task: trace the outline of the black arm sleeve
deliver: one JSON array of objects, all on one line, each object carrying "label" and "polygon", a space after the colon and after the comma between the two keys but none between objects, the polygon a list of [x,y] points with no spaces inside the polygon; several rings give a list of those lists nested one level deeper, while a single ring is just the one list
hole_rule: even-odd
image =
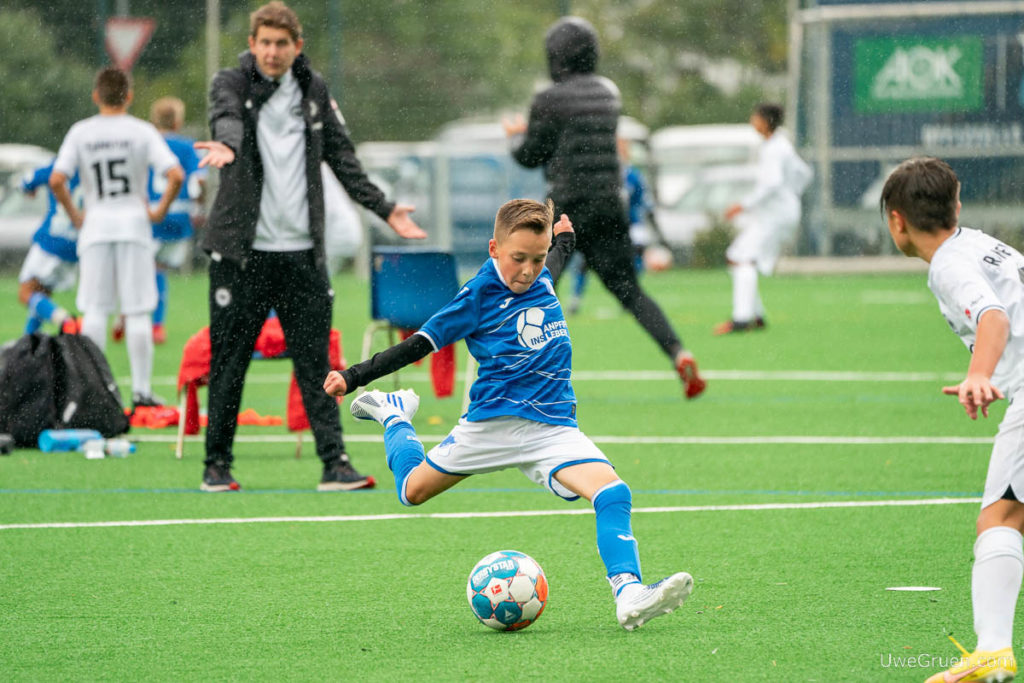
[{"label": "black arm sleeve", "polygon": [[553,281],[557,283],[564,268],[575,248],[575,233],[570,231],[561,233],[555,236],[551,247],[546,258],[545,265],[551,273]]},{"label": "black arm sleeve", "polygon": [[415,334],[404,341],[374,355],[370,359],[352,366],[341,372],[346,384],[346,393],[350,393],[360,386],[364,386],[377,379],[423,358],[433,351],[433,347],[428,339],[422,335]]}]

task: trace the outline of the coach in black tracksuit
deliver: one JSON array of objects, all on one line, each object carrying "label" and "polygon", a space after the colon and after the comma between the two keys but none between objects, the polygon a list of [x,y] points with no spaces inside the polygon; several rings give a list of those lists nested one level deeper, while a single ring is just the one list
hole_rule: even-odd
[{"label": "coach in black tracksuit", "polygon": [[556,206],[555,216],[565,212],[572,221],[576,232],[576,249],[584,254],[588,265],[600,278],[608,289],[633,315],[675,364],[691,399],[705,388],[692,359],[658,305],[640,288],[636,275],[627,211],[622,195],[622,171],[616,145],[616,131],[621,108],[620,93],[613,82],[594,73],[598,56],[597,33],[589,23],[575,16],[559,20],[546,34],[546,48],[552,85],[535,96],[530,109],[528,126],[524,121],[505,121],[505,129],[511,139],[513,157],[524,167],[543,166],[550,195]]},{"label": "coach in black tracksuit", "polygon": [[324,205],[320,163],[325,160],[353,199],[375,213],[405,238],[426,236],[408,216],[412,207],[396,206],[366,177],[324,81],[302,53],[301,27],[293,11],[279,3],[270,3],[253,13],[249,50],[240,56],[240,67],[219,71],[211,85],[209,117],[213,140],[196,146],[209,151],[202,164],[221,168],[220,187],[208,220],[208,229],[201,246],[211,255],[209,291],[211,358],[203,490],[214,491],[239,489],[231,474],[232,448],[245,376],[258,335],[271,308],[278,314],[324,472],[318,490],[344,490],[374,485],[372,479],[355,472],[346,455],[336,401],[322,390],[322,381],[330,370],[328,352],[334,294],[327,274],[324,243]]}]

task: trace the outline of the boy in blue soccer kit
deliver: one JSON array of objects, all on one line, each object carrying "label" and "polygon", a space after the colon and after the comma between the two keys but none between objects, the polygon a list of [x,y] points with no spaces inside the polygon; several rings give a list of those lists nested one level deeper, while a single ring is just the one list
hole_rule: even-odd
[{"label": "boy in blue soccer kit", "polygon": [[595,507],[598,549],[615,596],[618,622],[628,631],[679,607],[692,592],[693,578],[683,571],[651,585],[642,585],[637,543],[631,531],[631,493],[601,451],[577,428],[575,396],[571,384],[571,344],[563,313],[554,290],[552,273],[560,272],[575,243],[571,224],[564,214],[557,225],[552,249],[552,208],[531,200],[512,200],[499,209],[489,250],[491,257],[448,305],[441,309],[409,339],[341,372],[330,372],[323,385],[328,394],[339,397],[462,338],[481,367],[471,389],[469,409],[449,435],[427,454],[410,423],[420,401],[412,390],[363,392],[349,407],[355,418],[376,420],[385,427],[386,460],[395,477],[398,496],[404,505],[419,505],[474,474],[516,467],[534,481],[566,500],[588,499]]},{"label": "boy in blue soccer kit", "polygon": [[971,585],[976,648],[970,653],[961,647],[964,656],[954,666],[927,679],[926,683],[1012,680],[1018,670],[1012,650],[1013,621],[1024,570],[1024,503],[1024,399],[1024,348],[1024,255],[983,232],[958,226],[960,184],[954,171],[943,161],[931,157],[907,160],[891,173],[882,191],[881,205],[894,243],[904,255],[918,257],[929,263],[928,286],[935,295],[944,318],[970,351],[971,358],[965,378],[960,384],[942,388],[945,394],[956,395],[971,419],[987,415],[991,402],[1007,397],[1011,400],[994,441],[977,524]]},{"label": "boy in blue soccer kit", "polygon": [[[52,162],[27,174],[22,180],[21,189],[26,194],[33,194],[41,187],[46,187],[48,196],[48,211],[42,223],[33,235],[32,244],[19,274],[19,301],[28,308],[25,330],[26,335],[35,332],[45,321],[61,326],[70,321],[70,331],[74,331],[73,320],[68,312],[50,298],[53,292],[69,289],[74,286],[77,272],[77,232],[66,213],[59,205],[48,185],[53,166]],[[76,204],[81,206],[81,193],[78,188],[78,176],[76,172],[69,182],[69,189]]]}]

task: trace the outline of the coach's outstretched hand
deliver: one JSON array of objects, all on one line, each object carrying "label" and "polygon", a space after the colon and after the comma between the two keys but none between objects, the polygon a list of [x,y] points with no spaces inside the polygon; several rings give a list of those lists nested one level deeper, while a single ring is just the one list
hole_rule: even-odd
[{"label": "coach's outstretched hand", "polygon": [[324,382],[323,387],[326,393],[335,397],[344,396],[347,392],[347,385],[341,373],[337,371],[331,371],[327,376]]},{"label": "coach's outstretched hand", "polygon": [[415,206],[398,204],[394,208],[388,217],[387,222],[390,227],[401,237],[408,239],[423,239],[427,237],[427,233],[420,228],[411,218],[409,214],[415,210]]},{"label": "coach's outstretched hand", "polygon": [[557,235],[566,232],[574,232],[573,226],[567,215],[562,213],[559,220],[553,227],[553,235]]},{"label": "coach's outstretched hand", "polygon": [[200,168],[208,166],[211,166],[219,169],[235,161],[235,152],[227,145],[218,141],[200,141],[193,144],[195,149],[206,150],[207,154],[202,157],[198,164]]}]

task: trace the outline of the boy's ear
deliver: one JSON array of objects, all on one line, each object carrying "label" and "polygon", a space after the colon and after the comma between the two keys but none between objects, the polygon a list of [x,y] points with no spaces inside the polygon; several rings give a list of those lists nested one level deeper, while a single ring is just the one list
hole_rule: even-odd
[{"label": "boy's ear", "polygon": [[93,102],[97,107],[100,105],[100,101],[98,91],[94,89],[91,94],[91,98]]},{"label": "boy's ear", "polygon": [[496,240],[492,238],[489,241],[488,251],[491,258],[497,258],[497,244]]}]

